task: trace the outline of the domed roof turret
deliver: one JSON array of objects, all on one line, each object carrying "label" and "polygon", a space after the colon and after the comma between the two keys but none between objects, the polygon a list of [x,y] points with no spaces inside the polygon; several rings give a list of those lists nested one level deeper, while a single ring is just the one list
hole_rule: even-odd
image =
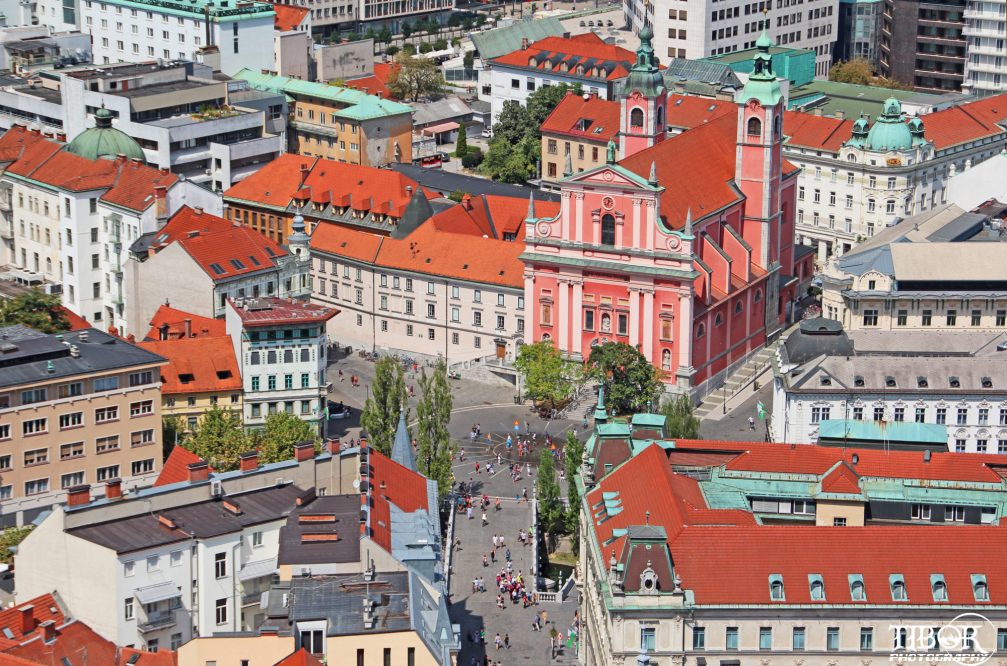
[{"label": "domed roof turret", "polygon": [[922,119],[917,116],[909,120],[908,125],[911,134],[913,138],[913,144],[923,143],[926,141],[925,134],[925,128]]},{"label": "domed roof turret", "polygon": [[764,106],[773,106],[779,103],[783,98],[782,89],[772,66],[772,57],[769,50],[775,45],[765,29],[755,44],[758,50],[754,57],[753,69],[737,100],[740,104],[756,98]]},{"label": "domed roof turret", "polygon": [[840,322],[822,317],[818,317],[810,319],[802,320],[797,331],[790,334],[784,342],[788,362],[801,365],[821,355],[846,356],[854,354],[854,345],[843,329]]},{"label": "domed roof turret", "polygon": [[646,97],[653,97],[658,95],[664,90],[664,80],[659,68],[659,63],[652,44],[653,36],[653,29],[646,22],[639,32],[641,42],[637,50],[637,60],[629,75],[622,83],[620,87],[621,94],[625,96],[635,91]]},{"label": "domed roof turret", "polygon": [[862,148],[866,141],[869,131],[869,120],[861,115],[853,124],[851,134],[851,138],[845,144]]},{"label": "domed roof turret", "polygon": [[112,127],[112,113],[103,107],[94,112],[95,126],[84,131],[71,141],[63,150],[91,160],[96,160],[102,158],[114,159],[117,155],[124,155],[129,159],[138,159],[145,162],[145,155],[142,148],[132,137],[121,131]]},{"label": "domed roof turret", "polygon": [[869,131],[867,138],[867,148],[876,151],[907,150],[913,146],[913,137],[909,127],[903,119],[900,102],[894,98],[890,98],[884,102],[883,111]]}]

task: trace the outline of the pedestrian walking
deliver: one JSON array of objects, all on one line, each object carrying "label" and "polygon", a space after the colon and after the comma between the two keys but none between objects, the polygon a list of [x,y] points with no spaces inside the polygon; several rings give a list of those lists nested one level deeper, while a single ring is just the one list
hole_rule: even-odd
[{"label": "pedestrian walking", "polygon": [[510,649],[510,643],[509,634],[505,633],[503,642],[504,644],[505,649]]},{"label": "pedestrian walking", "polygon": [[488,566],[488,558],[487,554],[484,553],[482,557],[482,564],[484,568]]},{"label": "pedestrian walking", "polygon": [[482,526],[487,526],[488,524],[487,515],[485,511],[483,511],[481,515],[481,518]]},{"label": "pedestrian walking", "polygon": [[511,552],[509,548],[507,548],[505,552],[505,559],[509,564],[511,561]]},{"label": "pedestrian walking", "polygon": [[536,612],[536,613],[532,622],[532,626],[533,630],[537,632],[541,630],[541,618],[540,613]]},{"label": "pedestrian walking", "polygon": [[754,417],[750,416],[748,418],[748,422],[751,430],[754,431],[755,429],[755,421]]},{"label": "pedestrian walking", "polygon": [[471,505],[469,505],[466,510],[467,514],[467,517],[470,521],[473,517],[473,509]]},{"label": "pedestrian walking", "polygon": [[501,649],[502,645],[503,645],[503,641],[499,633],[497,633],[494,640],[496,647],[497,650]]}]

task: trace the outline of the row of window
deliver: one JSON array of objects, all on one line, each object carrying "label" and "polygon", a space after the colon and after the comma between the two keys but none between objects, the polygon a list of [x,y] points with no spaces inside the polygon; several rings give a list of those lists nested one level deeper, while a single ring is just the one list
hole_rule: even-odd
[{"label": "row of window", "polygon": [[[879,320],[879,310],[875,308],[868,308],[863,310],[862,318],[863,326],[868,327],[877,327]],[[979,327],[983,325],[984,312],[979,309],[972,309],[969,313],[968,321],[970,326]],[[958,325],[959,313],[957,309],[947,309],[944,316],[946,327],[953,327]],[[929,327],[933,325],[934,312],[930,309],[922,309],[920,317],[920,326]],[[898,309],[896,313],[895,321],[896,326],[903,327],[908,326],[909,314],[907,309]],[[994,325],[1001,328],[1007,325],[1007,310],[1000,309],[995,312]],[[868,282],[868,290],[874,290],[874,280]]]},{"label": "row of window", "polygon": [[[83,380],[58,385],[34,388],[21,391],[19,395],[20,403],[13,401],[12,394],[0,394],[0,409],[5,409],[18,404],[23,405],[35,404],[52,400],[58,400],[84,396],[86,392],[86,384]],[[91,393],[105,392],[120,389],[120,376],[109,376],[95,378],[90,381]],[[128,386],[132,388],[152,384],[154,380],[153,371],[143,371],[128,375]]]},{"label": "row of window", "polygon": [[[49,432],[49,421],[48,417],[25,419],[21,423],[22,436],[42,435]],[[119,410],[118,406],[101,407],[94,410],[94,423],[98,425],[115,421],[119,419]],[[83,412],[74,412],[59,415],[59,430],[65,430],[84,426]],[[130,418],[137,418],[153,414],[153,400],[130,403]],[[0,424],[0,440],[10,439],[12,435],[11,424]]]},{"label": "row of window", "polygon": [[[962,632],[960,645],[949,646],[950,649],[971,651],[978,648],[974,627],[965,627]],[[791,649],[795,651],[808,650],[806,627],[792,627]],[[825,651],[840,651],[841,627],[826,627]],[[907,627],[892,626],[893,649],[907,649],[910,639]],[[859,650],[865,652],[874,650],[874,630],[870,627],[859,627]],[[705,627],[693,627],[692,650],[707,650],[707,633]],[[772,627],[759,627],[759,650],[767,651],[774,649]],[[739,650],[739,627],[725,627],[725,650]],[[655,628],[644,626],[641,630],[641,648],[650,651],[656,643]],[[941,650],[940,639],[940,628],[936,627],[929,630],[926,640],[928,651],[937,651]],[[1007,629],[998,628],[997,633],[997,651],[1007,650]]]},{"label": "row of window", "polygon": [[[50,479],[46,477],[24,482],[24,496],[31,496],[50,492]],[[60,488],[64,490],[73,486],[82,484],[86,482],[86,473],[81,471],[64,474],[60,476]],[[154,471],[155,465],[154,459],[146,459],[132,462],[130,467],[132,476],[136,476],[150,473]],[[102,482],[121,477],[119,464],[96,468],[97,481]],[[2,485],[0,489],[0,500],[10,500],[13,496],[13,485]]]},{"label": "row of window", "polygon": [[[259,403],[249,403],[251,418],[261,418],[263,415],[263,405],[267,415],[276,413],[281,409],[287,413],[292,414],[298,413],[302,416],[313,416],[315,401],[311,400],[302,400],[300,401],[286,401],[282,403],[277,402]],[[190,418],[190,425],[194,428],[194,424]]]},{"label": "row of window", "polygon": [[295,363],[295,351],[298,362],[305,363],[313,361],[313,347],[305,347],[298,350],[288,349],[271,349],[263,351],[255,350],[249,352],[249,365],[255,365],[266,364],[273,365],[278,363],[287,364]]},{"label": "row of window", "polygon": [[[896,602],[904,602],[909,601],[904,577],[901,573],[889,575],[891,599]],[[943,574],[930,574],[932,596],[934,602],[945,602],[949,601],[947,585]],[[971,574],[973,596],[976,602],[989,602],[988,586],[984,574]],[[859,574],[848,575],[850,598],[854,601],[867,601],[863,576]],[[826,601],[824,581],[820,574],[808,574],[808,581],[811,601]],[[786,601],[782,574],[770,574],[769,579],[770,601]],[[964,520],[964,511],[962,507],[949,507],[953,509],[962,509],[962,520]]]},{"label": "row of window", "polygon": [[[197,404],[197,398],[194,396],[188,396],[186,399],[186,403],[187,407],[195,407]],[[174,408],[177,404],[176,398],[172,397],[166,397],[165,399],[167,408]],[[229,396],[230,404],[235,405],[240,401],[240,394],[232,394]],[[209,398],[210,404],[215,406],[219,404],[219,396],[215,395],[211,395]]]},{"label": "row of window", "polygon": [[[872,417],[874,421],[883,421],[906,422],[906,407],[900,406],[893,407],[891,413],[886,413],[886,407],[875,405],[873,409]],[[811,409],[811,423],[816,424],[831,417],[831,406],[814,405]],[[970,425],[968,418],[970,411],[968,407],[957,407],[955,417],[955,425]],[[936,407],[934,415],[934,423],[941,425],[948,424],[948,408],[942,407]],[[977,411],[977,424],[981,426],[990,425],[990,409],[980,407]],[[926,423],[927,407],[914,407],[914,423]],[[864,420],[864,406],[852,406],[851,411],[852,420]],[[999,424],[1007,427],[1007,409],[1001,408],[999,412]]]},{"label": "row of window", "polygon": [[[283,377],[283,390],[293,390],[295,387],[295,374],[285,374]],[[266,375],[266,390],[273,391],[278,390],[278,375]],[[299,388],[304,389],[311,388],[312,378],[311,373],[300,373],[300,377]],[[261,375],[253,375],[251,378],[251,391],[262,391]]]},{"label": "row of window", "polygon": [[[24,451],[23,456],[23,467],[31,467],[50,463],[50,449],[46,447]],[[79,441],[59,445],[59,461],[65,461],[86,456],[85,441]],[[120,450],[120,436],[116,434],[95,439],[95,454],[106,453]],[[155,443],[155,429],[147,429],[131,433],[130,438],[131,447],[134,448]],[[0,458],[0,472],[13,470],[13,454],[2,454]]]}]

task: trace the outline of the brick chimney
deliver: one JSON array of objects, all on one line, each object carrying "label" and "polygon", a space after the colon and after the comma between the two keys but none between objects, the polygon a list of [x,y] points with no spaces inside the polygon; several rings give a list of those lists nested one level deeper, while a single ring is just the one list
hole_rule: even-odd
[{"label": "brick chimney", "polygon": [[85,505],[90,502],[90,484],[81,484],[67,489],[68,507],[76,507]]},{"label": "brick chimney", "polygon": [[184,318],[184,338],[192,338],[192,318]]},{"label": "brick chimney", "polygon": [[326,441],[326,448],[329,453],[333,455],[337,455],[340,451],[341,443],[339,438],[331,438]]},{"label": "brick chimney", "polygon": [[168,216],[167,201],[166,196],[168,187],[161,185],[154,187],[155,205],[155,216],[160,221],[166,221]]},{"label": "brick chimney", "polygon": [[258,452],[254,450],[242,454],[239,456],[240,464],[240,471],[244,472],[255,471],[258,467]]},{"label": "brick chimney", "polygon": [[294,447],[295,461],[301,462],[313,459],[315,454],[314,443],[310,441],[306,441],[296,444]]},{"label": "brick chimney", "polygon": [[46,620],[39,625],[43,632],[43,639],[45,643],[52,643],[56,637],[56,623],[52,620]]},{"label": "brick chimney", "polygon": [[209,469],[207,461],[198,461],[187,464],[188,474],[188,480],[190,484],[202,482],[208,480],[209,476]]},{"label": "brick chimney", "polygon": [[472,210],[471,196],[468,194],[463,195],[461,203],[465,210]]},{"label": "brick chimney", "polygon": [[107,500],[118,500],[123,497],[121,484],[122,484],[121,478],[117,477],[106,481],[105,496]]},{"label": "brick chimney", "polygon": [[22,634],[29,634],[35,630],[35,624],[34,609],[33,605],[29,604],[18,609],[20,614],[20,628]]},{"label": "brick chimney", "polygon": [[300,168],[300,173],[301,177],[300,182],[303,185],[305,182],[307,177],[310,172],[310,167],[302,164]]}]

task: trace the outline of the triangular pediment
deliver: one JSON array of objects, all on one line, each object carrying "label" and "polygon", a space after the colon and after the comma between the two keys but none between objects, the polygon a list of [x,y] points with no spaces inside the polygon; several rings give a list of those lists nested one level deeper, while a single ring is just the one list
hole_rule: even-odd
[{"label": "triangular pediment", "polygon": [[606,164],[566,177],[562,182],[567,183],[576,183],[620,187],[630,187],[650,191],[658,191],[661,187],[650,184],[647,179],[619,165]]}]

